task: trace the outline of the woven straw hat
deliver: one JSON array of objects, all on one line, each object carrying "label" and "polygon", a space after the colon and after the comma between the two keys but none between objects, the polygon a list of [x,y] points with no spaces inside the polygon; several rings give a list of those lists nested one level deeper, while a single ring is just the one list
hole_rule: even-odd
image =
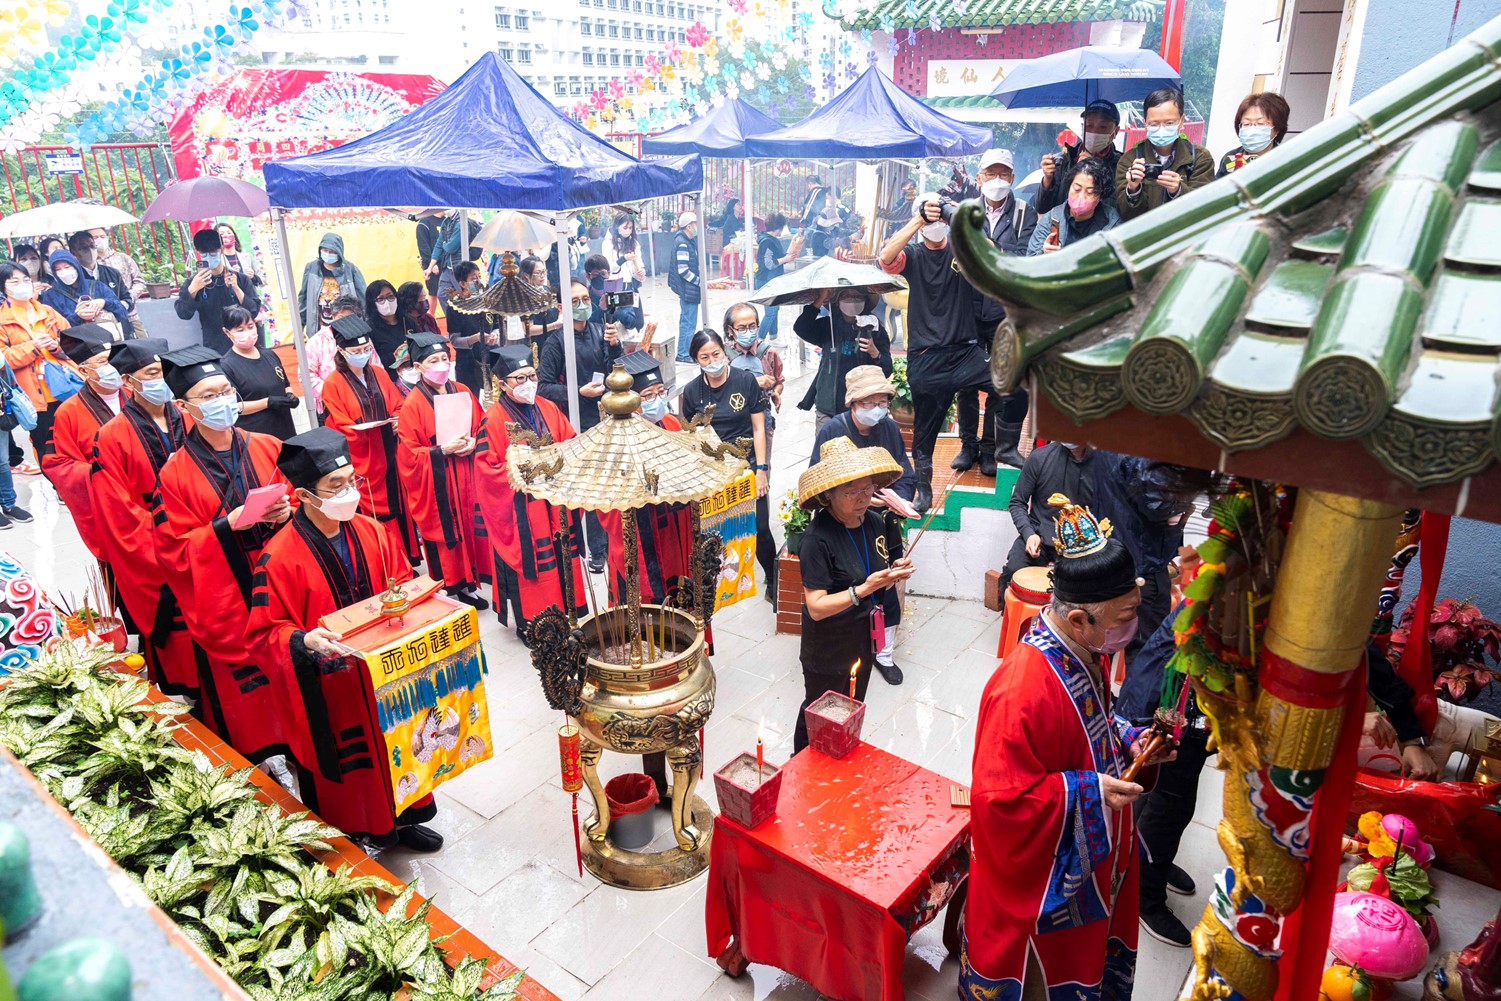
[{"label": "woven straw hat", "polygon": [[816,504],[816,498],[832,488],[866,477],[873,477],[877,490],[889,486],[902,476],[902,469],[887,450],[878,446],[862,448],[846,437],[840,436],[824,443],[820,451],[820,461],[800,474],[798,485],[798,506],[810,511]]}]

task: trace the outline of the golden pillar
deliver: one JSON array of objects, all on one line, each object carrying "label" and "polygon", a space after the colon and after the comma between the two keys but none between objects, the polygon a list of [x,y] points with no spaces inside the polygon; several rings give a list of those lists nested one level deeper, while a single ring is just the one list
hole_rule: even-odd
[{"label": "golden pillar", "polygon": [[1402,511],[1396,506],[1304,489],[1298,495],[1284,555],[1276,579],[1254,688],[1243,675],[1232,698],[1200,692],[1201,705],[1213,720],[1222,769],[1227,771],[1218,839],[1231,865],[1220,877],[1193,936],[1195,955],[1194,1001],[1231,997],[1232,990],[1249,1001],[1270,1001],[1277,986],[1277,958],[1296,944],[1278,942],[1282,919],[1301,902],[1309,852],[1309,826],[1315,798],[1331,761],[1345,716],[1349,688],[1362,657]]}]

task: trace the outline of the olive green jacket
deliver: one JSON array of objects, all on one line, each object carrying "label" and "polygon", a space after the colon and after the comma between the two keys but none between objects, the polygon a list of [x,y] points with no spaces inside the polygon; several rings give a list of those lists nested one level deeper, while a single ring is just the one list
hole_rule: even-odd
[{"label": "olive green jacket", "polygon": [[1209,184],[1216,177],[1216,164],[1210,151],[1180,136],[1175,145],[1173,159],[1168,169],[1188,177],[1176,196],[1169,196],[1161,186],[1150,180],[1146,180],[1134,201],[1127,193],[1127,175],[1130,168],[1145,151],[1155,163],[1155,153],[1145,139],[1127,149],[1117,163],[1115,182],[1115,199],[1122,221],[1127,221],[1178,197]]}]

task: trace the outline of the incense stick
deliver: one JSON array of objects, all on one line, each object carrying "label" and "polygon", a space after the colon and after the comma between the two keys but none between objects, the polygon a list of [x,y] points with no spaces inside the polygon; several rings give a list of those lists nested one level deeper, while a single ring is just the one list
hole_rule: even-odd
[{"label": "incense stick", "polygon": [[909,558],[936,515],[942,508],[955,486],[957,481],[951,481],[935,504],[931,506],[927,516],[922,524],[918,533],[911,544],[907,546],[903,556]]}]

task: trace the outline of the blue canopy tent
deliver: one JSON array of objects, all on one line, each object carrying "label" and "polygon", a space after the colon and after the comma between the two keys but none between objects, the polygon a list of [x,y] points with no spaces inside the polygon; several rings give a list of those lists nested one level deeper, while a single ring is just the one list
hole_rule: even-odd
[{"label": "blue canopy tent", "polygon": [[[643,140],[642,152],[653,155],[681,155],[695,153],[705,157],[747,159],[746,145],[749,137],[782,129],[781,123],[737,98],[727,100],[696,119]],[[746,216],[745,226],[747,282],[749,288],[752,265],[756,258],[756,238],[752,208],[750,177],[750,164],[746,162],[742,195]],[[706,275],[706,257],[703,220],[700,224],[700,274]],[[707,326],[707,299],[705,295],[703,324]]]},{"label": "blue canopy tent", "polygon": [[939,113],[905,92],[873,65],[830,102],[792,126],[746,140],[746,156],[764,158],[802,158],[868,160],[969,155],[985,151],[993,145],[991,128],[964,123]]},{"label": "blue canopy tent", "polygon": [[[682,194],[702,195],[702,163],[694,154],[646,164],[603,141],[557,110],[493,52],[484,55],[447,89],[391,125],[342,146],[293,159],[268,162],[263,170],[279,245],[286,248],[284,210],[413,206],[471,209],[526,209],[557,214],[618,203]],[[292,309],[293,327],[303,382],[308,379],[301,317]],[[568,261],[565,232],[560,222],[556,233],[561,277]],[[574,379],[574,339],[565,337],[570,387]],[[289,262],[282,253],[278,262],[286,288],[294,289]],[[570,417],[578,424],[576,394],[570,392]]]}]

